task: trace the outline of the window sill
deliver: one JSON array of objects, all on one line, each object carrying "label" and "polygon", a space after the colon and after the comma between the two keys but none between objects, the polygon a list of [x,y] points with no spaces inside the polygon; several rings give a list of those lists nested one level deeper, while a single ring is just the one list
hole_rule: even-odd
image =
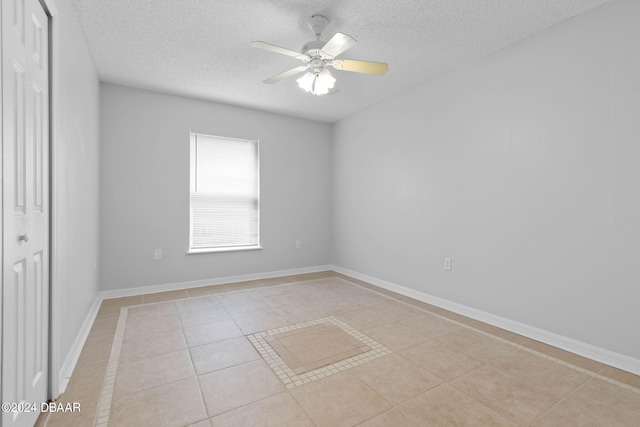
[{"label": "window sill", "polygon": [[196,254],[210,253],[229,252],[245,251],[258,250],[262,250],[262,246],[242,246],[240,247],[232,247],[212,248],[190,249],[187,253],[187,255]]}]

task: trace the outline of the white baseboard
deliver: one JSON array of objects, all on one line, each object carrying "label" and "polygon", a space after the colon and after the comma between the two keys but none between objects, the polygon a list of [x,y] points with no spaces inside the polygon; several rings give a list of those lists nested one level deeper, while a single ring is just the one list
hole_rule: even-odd
[{"label": "white baseboard", "polygon": [[107,291],[100,292],[99,295],[102,299],[107,299],[155,293],[193,288],[233,283],[255,280],[267,279],[277,277],[289,276],[331,270],[333,266],[325,265],[317,266],[268,272],[208,279],[192,281],[169,283],[158,285],[145,286]]},{"label": "white baseboard", "polygon": [[465,316],[509,331],[579,355],[640,376],[640,360],[586,343],[548,331],[534,327],[486,312],[402,286],[341,267],[333,265],[330,269],[339,273],[367,282],[371,284],[397,293]]},{"label": "white baseboard", "polygon": [[194,281],[162,284],[162,285],[145,286],[133,288],[99,292],[83,323],[69,352],[58,374],[59,394],[64,393],[90,331],[98,313],[101,303],[105,299],[154,293],[223,284],[288,276],[331,270],[331,265],[309,267],[235,276],[230,276],[218,278]]},{"label": "white baseboard", "polygon": [[331,270],[420,301],[428,303],[445,309],[521,335],[617,368],[640,376],[640,360],[547,331],[431,295],[334,265],[317,266],[245,275],[223,277],[212,279],[148,286],[100,292],[96,298],[59,372],[59,385],[60,395],[64,392],[98,312],[102,300],[106,299],[215,285],[310,273]]},{"label": "white baseboard", "polygon": [[99,310],[101,304],[102,298],[98,295],[94,301],[79,331],[73,344],[62,365],[58,374],[58,382],[59,394],[64,393],[80,355]]}]

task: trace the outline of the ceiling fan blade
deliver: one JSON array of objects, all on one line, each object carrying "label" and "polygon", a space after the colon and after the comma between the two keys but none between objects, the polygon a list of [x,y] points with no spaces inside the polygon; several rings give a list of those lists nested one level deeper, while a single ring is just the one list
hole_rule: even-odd
[{"label": "ceiling fan blade", "polygon": [[281,80],[299,73],[307,70],[308,66],[306,65],[302,65],[304,66],[299,66],[289,70],[276,75],[264,80],[263,83],[270,84],[276,83],[277,82]]},{"label": "ceiling fan blade", "polygon": [[341,70],[369,74],[381,75],[385,74],[388,70],[388,64],[376,62],[355,60],[343,59],[333,59],[332,66],[337,69]]},{"label": "ceiling fan blade", "polygon": [[260,41],[254,41],[249,44],[254,47],[273,52],[290,56],[301,59],[303,59],[307,56],[298,52],[285,48],[264,42]]},{"label": "ceiling fan blade", "polygon": [[335,57],[357,44],[357,41],[352,37],[346,34],[341,33],[337,33],[322,47],[321,51],[330,56]]}]

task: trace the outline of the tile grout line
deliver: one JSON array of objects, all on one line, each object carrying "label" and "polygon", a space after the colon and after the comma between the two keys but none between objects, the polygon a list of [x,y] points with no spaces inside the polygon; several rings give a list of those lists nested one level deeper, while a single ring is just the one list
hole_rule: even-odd
[{"label": "tile grout line", "polygon": [[[625,389],[640,394],[640,389],[596,372],[578,366],[501,337],[431,311],[398,298],[338,276],[327,277],[282,283],[268,286],[275,287],[312,282],[322,282],[328,280],[338,280],[342,282],[376,294],[388,300],[396,302],[460,326],[466,329],[474,331],[530,353],[588,375],[592,378],[597,378]],[[122,307],[114,338],[114,342],[103,384],[94,421],[94,427],[107,427],[115,383],[115,378],[124,336],[124,328],[126,323],[128,306]],[[152,302],[133,305],[130,307],[150,306],[178,301],[210,297],[218,294],[191,296],[187,293],[187,297],[174,300]],[[287,387],[287,391],[299,385],[343,371],[352,367],[340,365],[340,369],[331,370],[319,377],[299,384],[292,383]],[[223,292],[221,294],[255,291],[263,287]],[[267,363],[274,370],[284,371],[282,365],[275,364],[276,368]],[[264,334],[269,330],[255,333],[243,335],[248,338],[252,335]],[[290,328],[296,325],[290,325],[273,329]],[[364,358],[358,364],[372,359]],[[276,374],[284,383],[283,376]],[[386,354],[372,356],[374,359]],[[351,332],[341,328],[346,332],[353,336]],[[322,371],[327,367],[316,369]],[[254,341],[250,340],[251,344],[255,345]],[[287,372],[284,376],[290,378]],[[334,318],[335,322],[342,322]],[[352,330],[358,331],[349,326]],[[390,353],[392,352],[385,348]]]},{"label": "tile grout line", "polygon": [[110,356],[97,406],[94,422],[94,427],[107,427],[109,419],[115,384],[115,379],[121,352],[124,337],[124,333],[128,311],[128,307],[122,307],[115,333]]},{"label": "tile grout line", "polygon": [[[206,418],[201,421],[209,420],[209,415],[207,406],[206,401],[202,392],[202,389],[200,381],[200,375],[198,375],[196,369],[191,348],[188,343],[184,330],[185,328],[182,317],[180,316],[180,312],[177,306],[173,300],[173,302],[175,307],[178,313],[178,317],[180,324],[180,329],[189,357],[195,378],[198,388],[198,390],[202,404],[205,410]],[[203,298],[209,296],[202,296]],[[223,306],[222,309],[226,311]]]},{"label": "tile grout line", "polygon": [[580,367],[576,365],[527,347],[509,340],[479,329],[456,320],[451,319],[438,313],[432,312],[426,309],[406,302],[389,295],[383,293],[340,277],[337,278],[359,287],[375,293],[386,298],[391,300],[419,310],[447,321],[481,334],[495,339],[513,346],[517,348],[546,359],[574,370],[615,385],[633,392],[640,393],[640,388],[638,388],[585,368]]},{"label": "tile grout line", "polygon": [[[590,376],[624,388],[633,392],[640,393],[640,388],[638,388],[585,368],[580,367],[576,365],[538,351],[482,330],[413,304],[404,301],[391,295],[379,291],[338,276],[324,278],[312,279],[296,282],[290,282],[270,286],[282,286],[317,281],[321,282],[328,279],[337,279],[343,282],[374,293],[387,299],[421,311],[473,331],[511,345],[517,348],[580,372],[584,373]],[[229,291],[223,293],[233,293],[251,291],[260,288],[254,288],[235,291]],[[135,307],[144,305],[147,306],[169,302],[168,301],[135,305]],[[188,299],[205,297],[204,296],[187,298]]]},{"label": "tile grout line", "polygon": [[[164,301],[157,301],[144,303],[144,295],[142,303],[121,307],[109,359],[104,377],[93,423],[94,427],[108,427],[109,418],[111,409],[115,384],[115,380],[124,338],[124,334],[129,308],[147,307],[170,303],[175,304],[176,301],[206,298],[213,295],[204,295],[191,297],[187,292],[187,297]],[[318,279],[303,280],[305,281],[295,282],[296,281],[270,286],[280,286],[289,285],[295,283],[303,283],[313,281]],[[253,291],[261,287],[247,289],[243,289],[236,291],[223,292],[222,294],[235,293],[247,291]],[[181,330],[185,333],[180,319]],[[234,322],[233,317],[229,316]]]}]

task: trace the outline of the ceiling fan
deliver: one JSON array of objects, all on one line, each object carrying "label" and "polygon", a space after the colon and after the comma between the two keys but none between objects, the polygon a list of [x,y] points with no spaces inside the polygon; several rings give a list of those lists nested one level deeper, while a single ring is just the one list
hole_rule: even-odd
[{"label": "ceiling fan", "polygon": [[273,52],[290,56],[301,60],[304,64],[266,79],[263,83],[270,84],[306,71],[304,75],[297,80],[300,87],[306,91],[316,95],[334,94],[339,90],[332,75],[326,67],[330,66],[338,70],[378,75],[384,75],[388,70],[388,64],[384,63],[335,58],[358,43],[352,36],[337,32],[329,41],[324,42],[319,39],[329,22],[327,18],[321,15],[314,15],[309,18],[309,25],[317,39],[304,45],[301,52],[299,52],[260,41],[251,42],[251,46]]}]

